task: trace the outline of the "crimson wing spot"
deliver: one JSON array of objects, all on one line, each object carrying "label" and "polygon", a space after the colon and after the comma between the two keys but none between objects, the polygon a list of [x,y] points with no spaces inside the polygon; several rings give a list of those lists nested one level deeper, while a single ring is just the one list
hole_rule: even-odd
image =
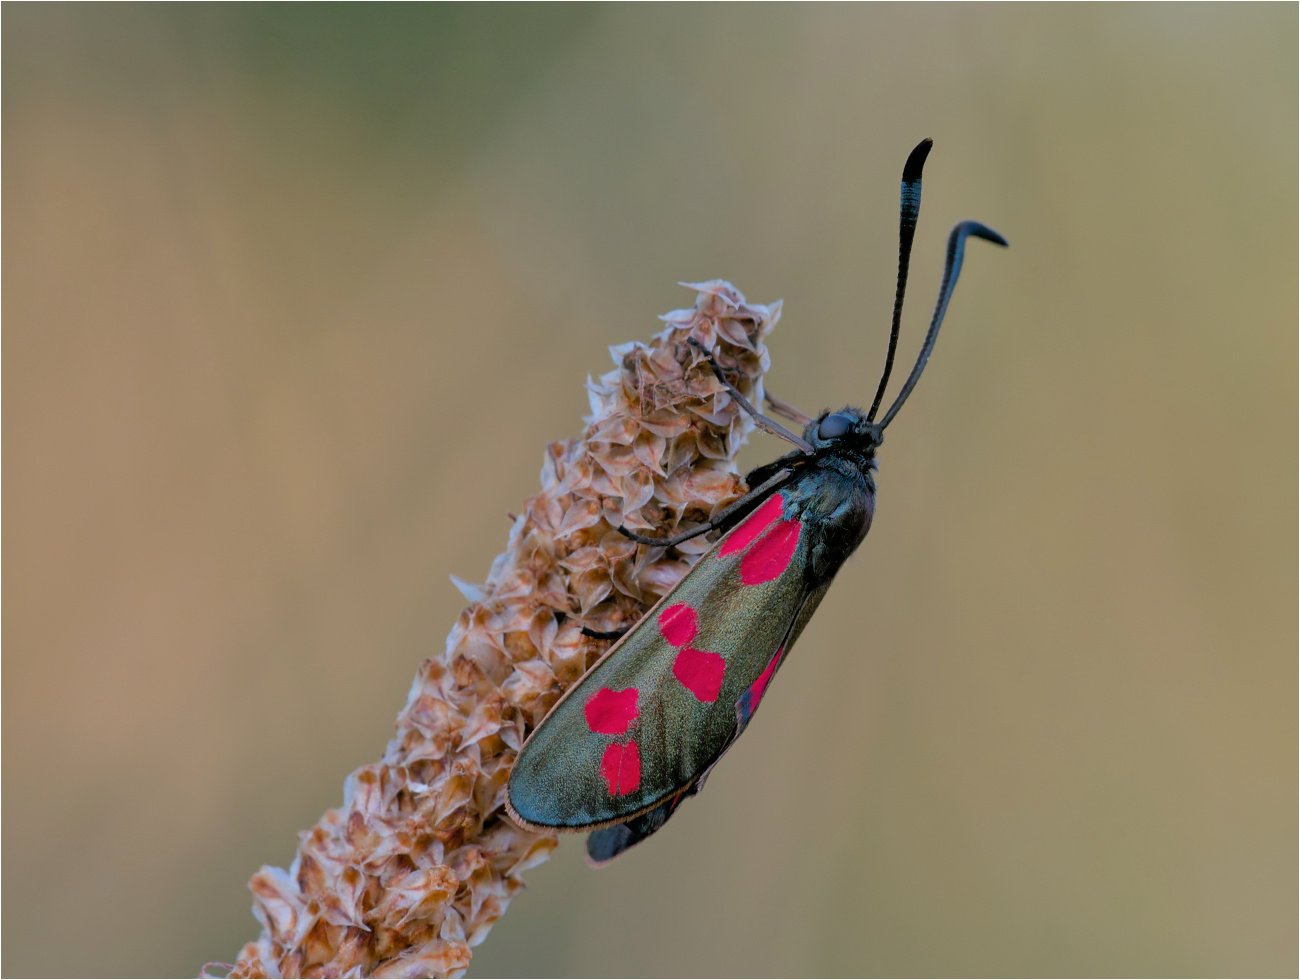
[{"label": "crimson wing spot", "polygon": [[638,744],[634,740],[626,743],[617,743],[609,745],[604,751],[600,765],[600,772],[606,783],[610,796],[624,796],[636,791],[640,784],[641,768]]},{"label": "crimson wing spot", "polygon": [[726,665],[724,658],[719,654],[686,647],[680,650],[674,662],[672,669],[674,676],[700,701],[710,703],[716,700],[721,688]]},{"label": "crimson wing spot", "polygon": [[746,585],[762,584],[778,578],[787,568],[797,548],[799,536],[802,526],[798,521],[781,520],[775,523],[742,559],[740,569],[741,581]]},{"label": "crimson wing spot", "polygon": [[639,691],[635,687],[617,691],[603,687],[590,698],[584,708],[584,712],[589,729],[596,733],[617,735],[624,733],[636,718],[638,713],[637,703]]},{"label": "crimson wing spot", "polygon": [[745,692],[737,702],[736,707],[739,730],[737,736],[746,726],[756,710],[760,702],[780,660],[784,647],[778,649],[762,673]]},{"label": "crimson wing spot", "polygon": [[729,535],[719,549],[719,556],[727,556],[743,550],[761,534],[771,524],[780,517],[783,507],[783,496],[775,492],[752,514]]},{"label": "crimson wing spot", "polygon": [[683,603],[678,603],[664,609],[658,618],[659,630],[670,645],[677,647],[682,647],[691,641],[697,633],[697,613],[692,607]]},{"label": "crimson wing spot", "polygon": [[751,686],[748,691],[753,697],[756,703],[762,698],[781,657],[784,648],[782,645],[778,650],[762,673]]}]

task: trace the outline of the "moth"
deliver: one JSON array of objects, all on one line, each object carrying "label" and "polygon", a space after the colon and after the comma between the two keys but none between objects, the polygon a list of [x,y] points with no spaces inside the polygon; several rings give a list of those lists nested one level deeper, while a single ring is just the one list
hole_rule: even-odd
[{"label": "moth", "polygon": [[916,364],[889,409],[877,419],[895,359],[912,244],[919,214],[922,168],[932,144],[927,138],[910,153],[902,173],[899,262],[891,328],[882,376],[868,412],[852,406],[810,417],[771,397],[773,412],[803,426],[800,436],[759,412],[730,383],[711,352],[693,338],[689,341],[757,426],[794,444],[794,451],[747,474],[748,493],[701,525],[665,539],[619,530],[634,542],[669,548],[713,530],[723,533],[682,580],[624,634],[585,633],[618,640],[559,700],[521,748],[508,782],[507,812],[521,825],[533,829],[589,833],[586,852],[591,863],[601,866],[660,829],[685,799],[699,792],[712,769],[750,723],[768,687],[843,564],[865,538],[874,515],[876,455],[887,428],[915,386],[929,358],[960,273],[968,236],[1007,246],[1004,237],[978,222],[962,221],[951,230],[937,304]]}]

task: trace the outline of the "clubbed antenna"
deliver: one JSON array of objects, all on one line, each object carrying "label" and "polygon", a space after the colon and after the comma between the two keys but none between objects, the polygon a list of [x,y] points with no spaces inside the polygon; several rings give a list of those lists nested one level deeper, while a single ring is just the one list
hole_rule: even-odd
[{"label": "clubbed antenna", "polygon": [[869,421],[873,421],[882,401],[892,369],[900,332],[902,313],[912,246],[920,208],[922,168],[932,146],[932,139],[926,138],[917,145],[909,155],[903,170],[900,195],[900,233],[898,273],[890,336],[885,364],[879,386],[867,417]]},{"label": "clubbed antenna", "polygon": [[965,240],[971,235],[1004,247],[1008,245],[1007,241],[997,232],[975,221],[964,221],[954,227],[949,236],[943,278],[934,314],[921,351],[912,371],[898,396],[880,424],[882,430],[889,424],[907,398],[919,379],[936,341],[938,332],[959,276],[964,256]]}]

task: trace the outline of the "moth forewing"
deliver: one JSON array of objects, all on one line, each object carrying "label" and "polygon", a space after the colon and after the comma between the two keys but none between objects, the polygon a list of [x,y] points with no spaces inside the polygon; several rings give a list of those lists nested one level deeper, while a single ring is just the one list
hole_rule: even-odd
[{"label": "moth forewing", "polygon": [[624,822],[665,802],[697,781],[739,733],[741,700],[747,698],[751,715],[775,670],[777,658],[808,594],[809,539],[804,523],[784,517],[782,493],[774,493],[750,516],[716,543],[680,582],[558,702],[522,748],[508,784],[511,815],[534,827],[577,831]]}]

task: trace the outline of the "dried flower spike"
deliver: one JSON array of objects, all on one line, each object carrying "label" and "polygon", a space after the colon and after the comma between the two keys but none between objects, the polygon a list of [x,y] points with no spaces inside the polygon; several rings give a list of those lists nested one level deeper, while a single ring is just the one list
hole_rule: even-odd
[{"label": "dried flower spike", "polygon": [[300,834],[297,854],[288,871],[264,866],[249,882],[262,935],[245,946],[230,976],[458,976],[523,882],[523,872],[547,859],[557,845],[556,837],[521,830],[504,815],[505,782],[523,739],[560,696],[610,644],[582,635],[582,625],[606,631],[631,624],[677,583],[708,545],[701,537],[680,546],[674,559],[661,548],[636,545],[615,531],[620,524],[657,535],[696,525],[744,493],[734,458],[754,424],[727,393],[689,337],[711,349],[743,395],[761,405],[769,356],[763,341],[780,317],[780,305],[751,305],[731,284],[718,280],[687,286],[698,291],[695,307],[662,316],[668,326],[647,344],[633,342],[610,348],[616,368],[587,385],[591,407],[583,437],[551,443],[543,463],[540,493],[528,500],[482,587],[454,580],[470,602],[451,631],[444,654],[421,664],[382,761],[355,771],[346,781],[343,805]]}]

